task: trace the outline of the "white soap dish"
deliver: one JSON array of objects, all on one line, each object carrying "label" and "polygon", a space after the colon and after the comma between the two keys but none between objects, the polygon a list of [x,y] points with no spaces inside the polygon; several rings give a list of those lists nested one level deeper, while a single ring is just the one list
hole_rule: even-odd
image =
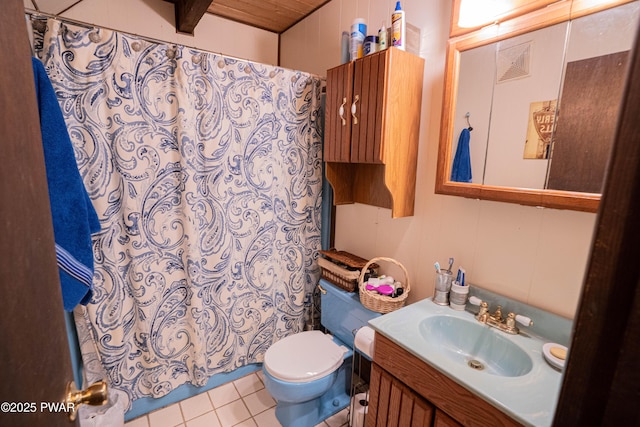
[{"label": "white soap dish", "polygon": [[556,343],[547,343],[543,345],[543,353],[546,360],[550,365],[557,369],[562,370],[565,365],[567,351],[567,347]]}]

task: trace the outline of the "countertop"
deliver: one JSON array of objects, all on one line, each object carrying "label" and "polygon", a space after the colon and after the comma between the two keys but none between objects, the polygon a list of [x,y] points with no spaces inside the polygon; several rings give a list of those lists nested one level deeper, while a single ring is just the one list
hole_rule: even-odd
[{"label": "countertop", "polygon": [[427,317],[440,315],[456,317],[477,323],[472,313],[465,311],[456,311],[446,306],[437,305],[428,298],[369,321],[369,325],[375,330],[428,364],[524,425],[539,426],[551,426],[562,381],[562,373],[549,365],[543,357],[542,347],[546,340],[536,336],[510,335],[490,327],[492,332],[500,334],[527,352],[532,359],[533,365],[531,371],[524,375],[516,377],[497,376],[486,372],[475,371],[464,364],[456,363],[422,339],[419,327],[420,322]]}]

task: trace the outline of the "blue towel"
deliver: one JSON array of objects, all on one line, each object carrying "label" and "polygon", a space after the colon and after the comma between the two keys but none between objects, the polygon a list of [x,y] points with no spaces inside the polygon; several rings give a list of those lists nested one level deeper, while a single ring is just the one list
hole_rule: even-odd
[{"label": "blue towel", "polygon": [[468,128],[464,128],[459,137],[458,144],[452,167],[451,177],[451,181],[458,182],[472,182],[472,178],[470,154],[470,132]]},{"label": "blue towel", "polygon": [[78,303],[87,305],[92,295],[93,257],[91,241],[91,234],[100,231],[99,220],[85,188],[76,163],[73,148],[63,116],[52,85],[41,62],[33,57],[32,61],[39,112],[46,171],[56,247],[56,253],[59,269],[64,309],[71,312]]}]

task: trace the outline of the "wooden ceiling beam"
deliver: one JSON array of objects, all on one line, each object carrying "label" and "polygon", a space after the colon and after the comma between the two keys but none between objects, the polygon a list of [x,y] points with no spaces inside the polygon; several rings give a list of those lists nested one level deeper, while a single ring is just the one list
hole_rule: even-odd
[{"label": "wooden ceiling beam", "polygon": [[184,33],[192,34],[195,28],[206,12],[219,17],[280,34],[299,22],[329,2],[331,0],[163,0],[174,4],[176,31]]},{"label": "wooden ceiling beam", "polygon": [[207,11],[208,7],[214,2],[211,0],[175,0],[174,5],[175,10],[176,28],[178,32],[192,34],[196,26]]}]

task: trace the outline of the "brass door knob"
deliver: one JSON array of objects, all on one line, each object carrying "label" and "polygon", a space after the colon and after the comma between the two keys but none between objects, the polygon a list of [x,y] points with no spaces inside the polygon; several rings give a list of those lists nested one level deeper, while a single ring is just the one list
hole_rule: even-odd
[{"label": "brass door knob", "polygon": [[108,388],[106,382],[102,381],[97,382],[88,387],[86,390],[77,390],[74,382],[72,381],[67,387],[65,401],[67,407],[72,409],[69,413],[69,417],[71,421],[75,421],[77,415],[77,411],[80,405],[85,404],[96,406],[100,406],[106,404],[108,400]]}]

